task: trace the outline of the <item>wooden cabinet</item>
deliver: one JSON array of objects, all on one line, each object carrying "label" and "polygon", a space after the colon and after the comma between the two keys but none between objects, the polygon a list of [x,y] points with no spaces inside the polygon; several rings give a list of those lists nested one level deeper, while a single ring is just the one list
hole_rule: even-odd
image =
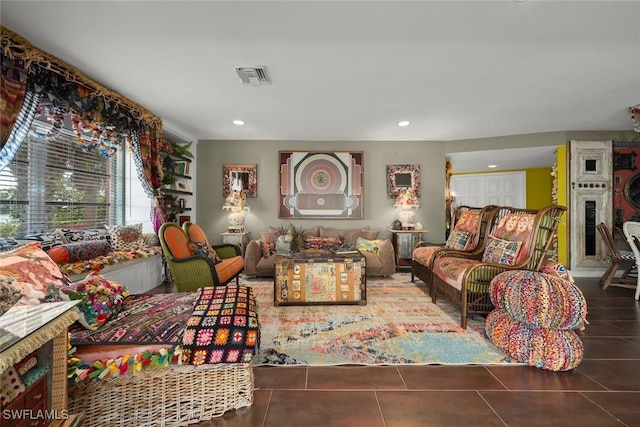
[{"label": "wooden cabinet", "polygon": [[[68,342],[67,327],[78,318],[78,314],[70,310],[80,301],[70,301],[26,306],[14,306],[0,318],[0,372],[22,360],[32,352],[36,352],[39,367],[42,367],[45,374],[35,380],[28,388],[0,410],[0,422],[1,426],[37,426],[46,425],[55,417],[63,418],[67,416],[67,346]],[[4,412],[9,409],[15,412]]]},{"label": "wooden cabinet", "polygon": [[388,231],[392,233],[392,243],[394,248],[396,259],[396,268],[399,269],[403,267],[411,267],[412,252],[416,244],[422,240],[422,234],[429,232],[425,230],[418,231],[414,230],[395,230],[389,229]]},{"label": "wooden cabinet", "polygon": [[[2,411],[3,417],[2,422],[2,426],[10,427],[45,426],[45,412],[47,408],[47,375],[44,375],[17,397],[8,405]],[[11,416],[20,414],[22,416]]]}]

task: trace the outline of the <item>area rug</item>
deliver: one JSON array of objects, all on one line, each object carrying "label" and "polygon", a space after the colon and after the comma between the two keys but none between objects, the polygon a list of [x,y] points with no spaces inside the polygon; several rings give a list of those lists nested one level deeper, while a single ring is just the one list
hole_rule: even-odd
[{"label": "area rug", "polygon": [[480,317],[470,317],[467,330],[460,328],[460,312],[444,301],[433,304],[428,294],[428,288],[419,280],[411,282],[409,273],[395,273],[392,278],[367,279],[367,305],[277,306],[273,305],[273,280],[244,279],[244,284],[252,287],[258,301],[261,330],[260,352],[254,359],[254,365],[337,365],[352,364],[365,365],[444,364],[500,364],[513,363],[508,356],[487,339],[484,330],[484,319]]}]

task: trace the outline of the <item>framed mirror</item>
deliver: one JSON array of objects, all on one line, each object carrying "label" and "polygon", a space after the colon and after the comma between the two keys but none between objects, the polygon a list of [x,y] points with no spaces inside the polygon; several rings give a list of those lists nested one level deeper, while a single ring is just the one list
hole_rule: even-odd
[{"label": "framed mirror", "polygon": [[236,190],[244,192],[247,197],[253,198],[257,197],[257,166],[254,164],[223,164],[223,196],[227,197],[231,192]]},{"label": "framed mirror", "polygon": [[402,190],[409,189],[418,197],[420,197],[420,165],[387,165],[387,197],[393,199],[397,197]]}]

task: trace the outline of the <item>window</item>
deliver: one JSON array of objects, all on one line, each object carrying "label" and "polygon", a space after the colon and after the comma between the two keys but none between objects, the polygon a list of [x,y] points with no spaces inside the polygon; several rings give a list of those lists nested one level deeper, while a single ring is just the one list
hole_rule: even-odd
[{"label": "window", "polygon": [[[109,158],[102,157],[96,150],[84,151],[78,143],[74,134],[62,131],[55,138],[47,140],[30,134],[22,144],[13,162],[0,172],[0,237],[24,237],[35,233],[62,228],[80,229],[91,228],[101,228],[106,224],[123,224],[123,208],[124,184],[122,163],[127,152],[126,148],[119,150],[117,154]],[[32,129],[38,129],[38,122],[34,122]],[[85,142],[89,143],[90,139],[86,138]]]}]

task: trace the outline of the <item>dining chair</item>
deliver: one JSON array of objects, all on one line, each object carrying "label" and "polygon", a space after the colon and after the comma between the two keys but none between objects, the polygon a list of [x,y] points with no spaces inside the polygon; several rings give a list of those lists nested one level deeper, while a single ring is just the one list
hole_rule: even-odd
[{"label": "dining chair", "polygon": [[[640,266],[640,222],[632,221],[628,221],[623,224],[623,232],[635,256],[635,263],[636,267]],[[635,289],[635,299],[638,300],[640,299],[640,274],[638,274]]]},{"label": "dining chair", "polygon": [[[628,250],[623,250],[619,248],[611,232],[605,223],[600,223],[597,227],[598,232],[606,247],[607,252],[606,254],[608,267],[601,277],[600,282],[601,287],[604,291],[610,286],[629,288],[635,288],[635,281],[630,278],[629,275],[636,265],[636,257],[632,251]],[[616,277],[616,272],[621,269],[623,269],[622,275]]]}]

